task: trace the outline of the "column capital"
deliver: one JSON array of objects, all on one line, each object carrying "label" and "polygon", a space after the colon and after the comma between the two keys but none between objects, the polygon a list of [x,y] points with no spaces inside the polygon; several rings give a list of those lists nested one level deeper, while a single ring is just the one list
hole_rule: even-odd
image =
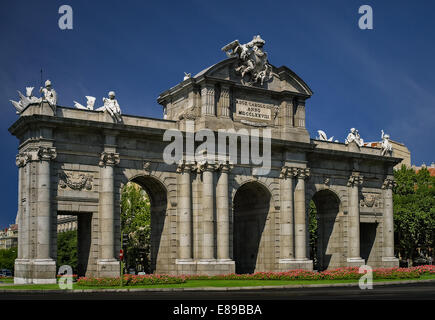
[{"label": "column capital", "polygon": [[309,178],[310,174],[311,174],[311,170],[308,168],[298,168],[294,167],[290,169],[292,170],[291,171],[292,175],[298,179],[302,179],[304,180],[308,178]]},{"label": "column capital", "polygon": [[102,167],[107,166],[114,166],[119,164],[120,162],[120,157],[119,153],[109,152],[103,151],[100,156],[99,165],[100,166]]},{"label": "column capital", "polygon": [[279,178],[288,178],[288,177],[292,178],[293,176],[291,168],[287,166],[283,166],[281,169]]},{"label": "column capital", "polygon": [[352,173],[349,178],[347,184],[347,186],[351,187],[358,186],[362,185],[363,183],[363,176],[358,173],[360,172],[352,172]]},{"label": "column capital", "polygon": [[211,171],[215,171],[219,169],[219,165],[213,161],[205,161],[201,162],[197,162],[198,172]]},{"label": "column capital", "polygon": [[193,171],[195,168],[195,164],[194,162],[190,162],[185,160],[180,160],[177,165],[176,173],[188,172]]},{"label": "column capital", "polygon": [[221,162],[216,165],[216,170],[219,170],[225,173],[229,173],[234,167],[234,165],[230,163],[225,162]]},{"label": "column capital", "polygon": [[206,91],[210,93],[211,92],[213,92],[214,94],[215,88],[214,84],[210,83],[206,83],[206,82],[201,84],[201,90],[204,90],[205,93]]},{"label": "column capital", "polygon": [[48,147],[40,146],[37,152],[37,154],[38,160],[43,161],[49,161],[55,159],[57,155],[55,147]]},{"label": "column capital", "polygon": [[31,154],[30,154],[26,152],[21,152],[16,155],[16,164],[18,167],[22,167],[26,166],[27,163],[31,161]]},{"label": "column capital", "polygon": [[297,97],[296,100],[299,105],[301,105],[305,106],[306,100],[306,98],[302,97]]},{"label": "column capital", "polygon": [[384,181],[381,188],[384,189],[391,189],[397,185],[397,184],[394,179],[393,177],[387,177]]},{"label": "column capital", "polygon": [[221,88],[221,96],[224,97],[229,98],[230,90],[230,89],[229,85],[222,85]]}]

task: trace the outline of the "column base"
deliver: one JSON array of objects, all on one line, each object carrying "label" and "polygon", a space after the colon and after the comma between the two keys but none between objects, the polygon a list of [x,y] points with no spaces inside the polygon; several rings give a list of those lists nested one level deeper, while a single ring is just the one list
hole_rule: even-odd
[{"label": "column base", "polygon": [[97,276],[99,277],[108,278],[112,278],[119,277],[120,275],[120,263],[118,260],[114,259],[100,259],[98,260],[97,261]]},{"label": "column base", "polygon": [[33,262],[33,284],[56,284],[56,262],[52,259],[34,259]]},{"label": "column base", "polygon": [[32,276],[32,261],[29,259],[16,259],[14,265],[14,284],[32,284],[33,281]]},{"label": "column base", "polygon": [[389,268],[398,267],[399,265],[399,259],[395,257],[383,257],[382,260],[382,266],[385,268]]},{"label": "column base", "polygon": [[196,261],[192,259],[176,259],[175,263],[176,265],[176,270],[178,275],[192,275],[196,274]]},{"label": "column base", "polygon": [[56,284],[56,262],[52,259],[16,259],[15,261],[14,284]]},{"label": "column base", "polygon": [[362,267],[360,266],[365,265],[365,260],[359,257],[355,257],[353,258],[347,258],[346,262],[348,267]]},{"label": "column base", "polygon": [[188,259],[176,259],[177,273],[182,274],[190,275],[194,274],[201,275],[217,275],[235,273],[235,262],[230,259],[202,259],[198,260]]},{"label": "column base", "polygon": [[300,269],[310,271],[314,270],[313,269],[313,261],[308,259],[280,259],[279,262],[279,270],[282,271],[293,270]]}]

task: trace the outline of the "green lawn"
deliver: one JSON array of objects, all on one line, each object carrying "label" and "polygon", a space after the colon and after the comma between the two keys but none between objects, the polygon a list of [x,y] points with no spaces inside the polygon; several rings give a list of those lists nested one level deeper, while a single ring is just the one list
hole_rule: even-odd
[{"label": "green lawn", "polygon": [[14,279],[12,278],[8,278],[6,279],[0,279],[0,283],[13,283],[14,281]]},{"label": "green lawn", "polygon": [[[295,280],[291,281],[277,280],[189,280],[184,283],[180,284],[157,285],[139,286],[129,286],[123,288],[187,288],[210,287],[235,287],[258,286],[269,286],[292,285],[328,284],[349,283],[357,283],[359,280]],[[59,286],[55,284],[48,284],[44,285],[22,285],[0,286],[0,290],[6,289],[33,290],[42,290],[59,289]],[[104,287],[82,286],[74,284],[73,289],[118,289],[122,287]],[[415,280],[435,279],[435,275],[425,275]],[[373,282],[388,281],[395,281],[401,279],[377,279]],[[408,278],[403,280],[409,280]]]}]

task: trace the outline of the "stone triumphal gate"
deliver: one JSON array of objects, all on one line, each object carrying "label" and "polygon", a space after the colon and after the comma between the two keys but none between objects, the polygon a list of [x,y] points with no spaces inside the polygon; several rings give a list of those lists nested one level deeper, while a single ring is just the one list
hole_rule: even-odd
[{"label": "stone triumphal gate", "polygon": [[[18,202],[19,244],[15,270],[15,281],[22,283],[50,283],[55,281],[57,246],[56,215],[76,215],[78,219],[78,274],[102,277],[119,275],[120,223],[121,188],[130,180],[138,184],[151,196],[151,252],[152,268],[155,273],[190,274],[250,273],[257,271],[280,271],[298,268],[313,270],[313,262],[310,258],[308,226],[308,210],[310,199],[315,202],[318,214],[317,270],[367,264],[373,267],[389,267],[399,265],[394,253],[392,197],[393,167],[400,159],[381,155],[381,149],[365,147],[355,141],[343,143],[310,139],[305,126],[305,102],[313,94],[307,84],[287,67],[274,67],[265,60],[260,37],[245,45],[234,42],[223,48],[230,57],[191,77],[187,75],[183,81],[160,95],[157,101],[163,106],[165,120],[115,114],[108,109],[58,107],[51,99],[31,99],[9,131],[20,140],[17,160],[19,181]],[[179,161],[168,165],[161,156],[169,142],[162,139],[166,129],[179,129],[185,134],[188,121],[195,124],[195,130],[207,128],[215,132],[219,129],[272,129],[271,170],[267,175],[256,175],[254,164]],[[108,102],[116,106],[113,91]]]}]

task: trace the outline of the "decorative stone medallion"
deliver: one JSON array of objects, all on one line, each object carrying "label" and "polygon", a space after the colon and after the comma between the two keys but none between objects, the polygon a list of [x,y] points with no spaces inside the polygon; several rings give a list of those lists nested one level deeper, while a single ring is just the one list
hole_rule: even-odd
[{"label": "decorative stone medallion", "polygon": [[73,190],[83,190],[81,189],[91,190],[93,185],[93,177],[91,174],[87,173],[73,172],[68,172],[64,171],[60,173],[59,174],[59,187],[63,189],[67,188],[67,187]]}]

